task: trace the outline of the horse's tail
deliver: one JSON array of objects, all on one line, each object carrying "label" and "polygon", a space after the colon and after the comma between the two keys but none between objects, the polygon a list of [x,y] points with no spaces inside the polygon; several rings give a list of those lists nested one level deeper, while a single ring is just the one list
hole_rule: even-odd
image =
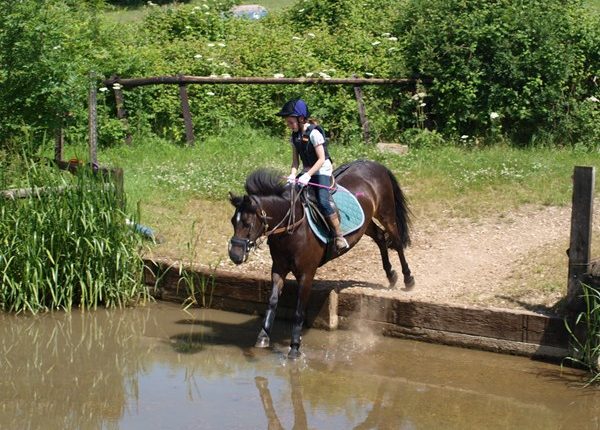
[{"label": "horse's tail", "polygon": [[388,174],[393,188],[394,199],[395,203],[396,222],[399,232],[402,249],[404,249],[411,244],[410,231],[411,218],[412,214],[407,205],[407,200],[395,176],[390,170],[386,168]]}]

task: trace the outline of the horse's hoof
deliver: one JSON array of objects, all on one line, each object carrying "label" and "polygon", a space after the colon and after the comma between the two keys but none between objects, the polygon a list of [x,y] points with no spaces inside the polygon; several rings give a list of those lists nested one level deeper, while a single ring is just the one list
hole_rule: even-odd
[{"label": "horse's hoof", "polygon": [[255,347],[260,348],[268,348],[270,345],[270,339],[267,337],[259,337],[256,342],[255,345]]},{"label": "horse's hoof", "polygon": [[298,348],[292,347],[288,354],[288,359],[292,360],[296,360],[300,358],[302,354],[301,353]]},{"label": "horse's hoof", "polygon": [[394,288],[397,282],[398,278],[397,272],[394,270],[393,269],[390,273],[390,274],[388,277],[389,284],[389,288]]},{"label": "horse's hoof", "polygon": [[404,278],[405,289],[412,289],[415,285],[415,280],[413,276],[409,276]]},{"label": "horse's hoof", "polygon": [[256,376],[258,377],[255,377],[255,383],[258,389],[266,389],[268,386],[268,380],[265,378],[260,376]]}]

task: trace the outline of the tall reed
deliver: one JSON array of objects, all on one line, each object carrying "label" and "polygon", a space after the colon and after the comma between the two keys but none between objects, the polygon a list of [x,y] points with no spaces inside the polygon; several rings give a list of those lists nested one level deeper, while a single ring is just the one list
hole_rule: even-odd
[{"label": "tall reed", "polygon": [[596,383],[600,381],[600,292],[594,288],[582,283],[583,297],[585,305],[585,309],[581,312],[577,316],[573,326],[565,320],[566,327],[570,337],[571,348],[573,355],[565,359],[587,369],[591,376],[588,384]]},{"label": "tall reed", "polygon": [[141,280],[143,264],[138,251],[141,240],[126,226],[121,197],[108,181],[86,169],[81,169],[75,176],[60,174],[54,169],[27,161],[22,183],[33,190],[37,187],[60,190],[55,192],[33,193],[30,198],[13,200],[0,197],[0,308],[7,311],[28,311],[34,313],[49,309],[95,308],[101,304],[110,307],[126,305],[146,296]]}]

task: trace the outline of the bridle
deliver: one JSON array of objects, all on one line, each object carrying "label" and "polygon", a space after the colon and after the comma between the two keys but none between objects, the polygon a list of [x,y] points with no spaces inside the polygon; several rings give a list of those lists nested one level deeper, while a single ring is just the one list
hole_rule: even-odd
[{"label": "bridle", "polygon": [[[292,194],[290,200],[290,207],[279,223],[278,223],[270,230],[268,221],[270,218],[260,204],[259,200],[254,196],[249,196],[253,204],[257,209],[254,213],[261,222],[263,226],[262,232],[258,235],[256,239],[252,240],[248,238],[242,238],[232,237],[229,242],[228,250],[231,251],[233,246],[241,247],[244,253],[243,263],[247,261],[250,251],[260,246],[264,241],[263,237],[267,238],[272,235],[280,234],[285,232],[290,234],[304,221],[304,211],[302,211],[302,217],[296,221],[294,207],[300,196],[300,193],[296,192],[296,187],[292,187]],[[248,230],[248,237],[254,228],[254,220]],[[287,225],[283,225],[287,218]]]}]

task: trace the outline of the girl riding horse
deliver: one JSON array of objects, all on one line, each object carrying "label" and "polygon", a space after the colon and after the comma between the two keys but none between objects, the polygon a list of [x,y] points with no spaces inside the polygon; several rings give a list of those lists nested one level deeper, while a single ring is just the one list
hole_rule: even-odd
[{"label": "girl riding horse", "polygon": [[[301,203],[294,198],[291,187],[281,183],[279,174],[260,169],[248,176],[245,186],[247,195],[241,196],[230,195],[231,202],[235,207],[235,212],[231,220],[235,232],[229,243],[229,256],[235,264],[243,263],[260,238],[266,235],[272,260],[271,276],[272,288],[268,306],[256,343],[256,347],[269,347],[270,335],[279,299],[287,274],[293,273],[297,281],[297,298],[294,316],[289,357],[293,359],[300,357],[301,332],[305,319],[308,300],[317,268],[333,258],[337,258],[341,253],[327,253],[327,246],[312,233]],[[364,213],[364,222],[362,226],[346,236],[351,249],[365,233],[376,242],[380,252],[382,263],[391,288],[395,285],[398,277],[389,260],[388,247],[396,250],[399,256],[406,288],[411,288],[415,283],[404,254],[404,248],[410,244],[409,225],[409,212],[404,195],[391,171],[379,163],[368,161],[357,161],[337,169],[334,174],[338,183],[355,195]]]},{"label": "girl riding horse", "polygon": [[[318,209],[324,215],[327,222],[335,234],[335,247],[338,252],[349,247],[341,229],[340,222],[330,191],[333,185],[332,178],[333,166],[328,152],[327,145],[323,130],[314,120],[309,119],[309,111],[305,102],[301,99],[289,100],[276,115],[284,117],[288,128],[292,130],[290,141],[292,148],[292,159],[291,172],[288,178],[288,182],[293,183],[297,182],[302,186],[307,186],[311,182],[316,184],[315,189]],[[302,161],[303,167],[301,176],[297,179],[297,172],[299,165],[299,157]]]}]

